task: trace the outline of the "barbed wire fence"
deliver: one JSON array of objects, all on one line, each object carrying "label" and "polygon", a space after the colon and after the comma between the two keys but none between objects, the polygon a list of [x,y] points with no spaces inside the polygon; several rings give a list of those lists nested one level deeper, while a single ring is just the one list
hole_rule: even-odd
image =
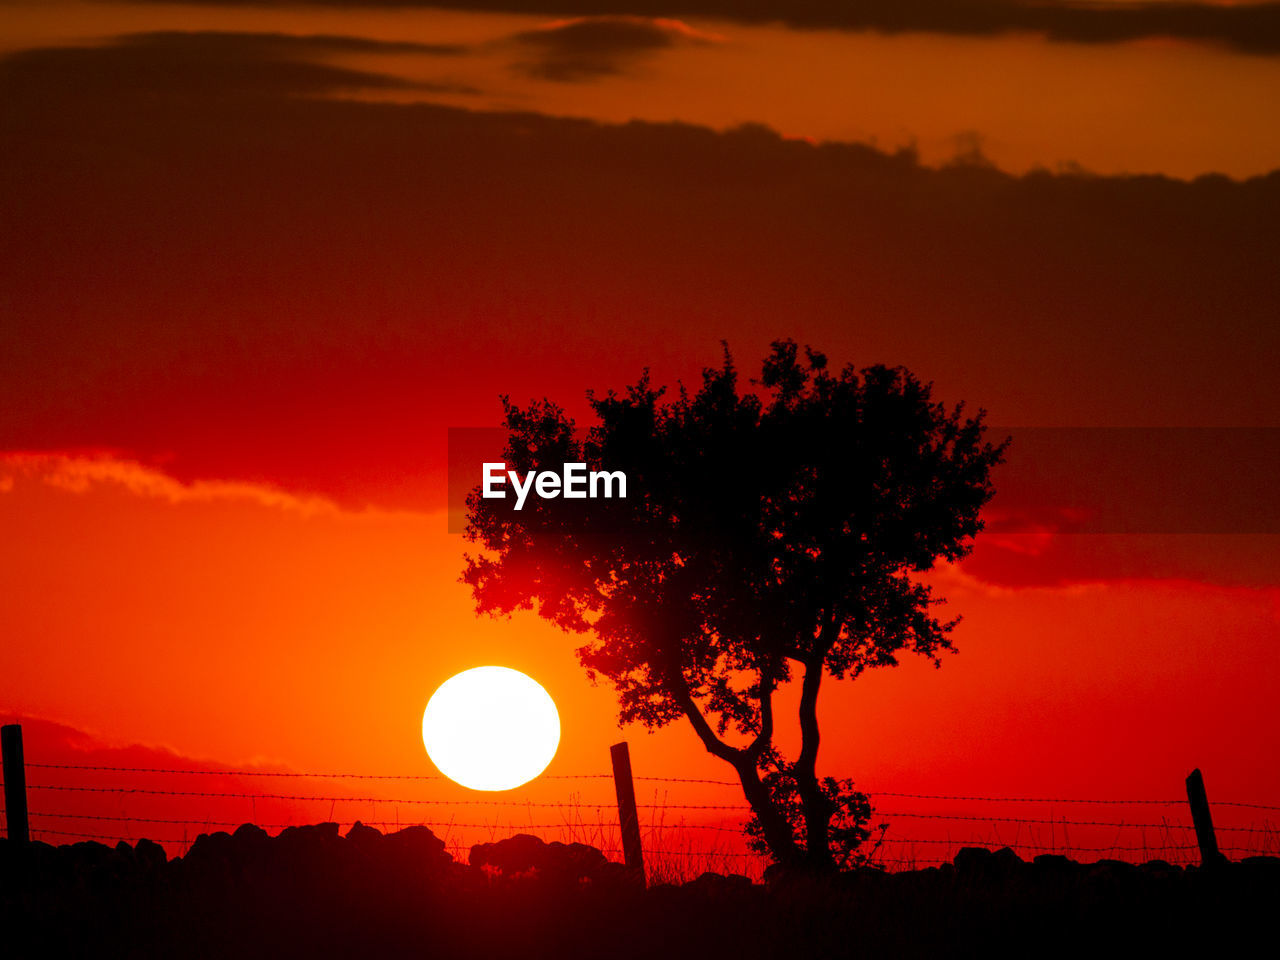
[{"label": "barbed wire fence", "polygon": [[[386,832],[422,825],[436,831],[452,855],[465,862],[472,844],[531,832],[547,840],[587,843],[618,859],[623,852],[618,805],[572,793],[559,800],[467,799],[420,795],[420,788],[446,779],[437,775],[208,769],[27,762],[24,769],[42,781],[24,785],[38,800],[28,812],[32,838],[56,844],[86,841],[135,843],[144,837],[183,855],[200,834],[235,829],[246,822],[271,831],[326,821],[348,830],[356,821]],[[961,847],[1010,848],[1024,859],[1051,853],[1083,860],[1165,861],[1177,865],[1201,862],[1204,850],[1187,798],[1120,798],[956,795],[868,790],[874,807],[869,862],[891,870],[914,869],[950,861]],[[634,781],[652,790],[652,801],[635,804],[650,877],[679,880],[706,870],[760,875],[767,859],[747,848],[743,827],[751,813],[745,802],[684,802],[670,793],[709,787],[741,789],[733,780],[636,775]],[[1212,805],[1225,822],[1210,829],[1224,837],[1220,852],[1231,859],[1280,853],[1280,805],[1221,799]],[[405,786],[391,796],[374,789],[312,792],[286,787],[311,781]],[[615,779],[611,773],[549,774],[539,781],[579,785]],[[203,779],[216,777],[264,784],[262,789],[191,789]],[[258,804],[307,813],[291,818],[272,816],[258,823]],[[247,803],[248,817],[237,819],[227,811],[230,804]],[[72,799],[94,804],[94,809],[68,809]]]}]

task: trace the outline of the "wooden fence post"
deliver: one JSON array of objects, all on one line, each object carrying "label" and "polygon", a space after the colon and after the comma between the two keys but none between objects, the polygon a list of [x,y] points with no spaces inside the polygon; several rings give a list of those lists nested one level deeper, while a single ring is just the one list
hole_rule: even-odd
[{"label": "wooden fence post", "polygon": [[26,844],[29,840],[29,827],[21,724],[13,724],[0,727],[0,750],[2,761],[8,839],[13,842]]},{"label": "wooden fence post", "polygon": [[1202,868],[1223,862],[1227,859],[1219,850],[1212,821],[1202,774],[1196,767],[1186,779],[1186,789],[1200,852]]},{"label": "wooden fence post", "polygon": [[633,872],[642,887],[645,883],[645,872],[628,745],[625,741],[614,745],[610,748],[625,864],[628,869]]}]

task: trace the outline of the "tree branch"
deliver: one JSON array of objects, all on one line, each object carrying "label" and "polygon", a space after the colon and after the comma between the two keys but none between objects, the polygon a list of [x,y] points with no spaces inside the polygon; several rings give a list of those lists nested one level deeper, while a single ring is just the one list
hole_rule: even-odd
[{"label": "tree branch", "polygon": [[680,666],[668,667],[668,687],[673,697],[689,719],[707,751],[737,767],[742,763],[744,751],[725,743],[713,730],[698,706],[691,693]]},{"label": "tree branch", "polygon": [[817,869],[823,870],[831,868],[832,860],[829,838],[830,805],[818,782],[816,774],[816,765],[820,736],[816,707],[826,657],[833,645],[838,631],[838,618],[832,604],[809,658],[805,658],[799,714],[802,742],[800,754],[793,768],[796,785],[801,797],[806,829],[806,860]]},{"label": "tree branch", "polygon": [[783,863],[799,862],[800,854],[792,829],[777,807],[759,776],[757,758],[771,740],[773,727],[772,683],[762,683],[761,708],[761,729],[746,750],[731,747],[715,734],[692,696],[681,669],[668,667],[672,675],[668,684],[671,693],[690,721],[708,751],[732,765],[737,773],[746,798],[760,822],[765,840],[776,859]]},{"label": "tree branch", "polygon": [[801,751],[796,763],[798,773],[812,777],[820,741],[820,733],[816,712],[816,706],[825,659],[834,644],[838,618],[833,606],[824,622],[811,655],[803,660],[804,672],[799,710],[799,719],[802,736]]},{"label": "tree branch", "polygon": [[771,670],[767,673],[762,669],[760,679],[760,728],[755,736],[744,752],[747,758],[754,764],[771,744],[774,727],[774,719],[772,699],[775,688]]}]

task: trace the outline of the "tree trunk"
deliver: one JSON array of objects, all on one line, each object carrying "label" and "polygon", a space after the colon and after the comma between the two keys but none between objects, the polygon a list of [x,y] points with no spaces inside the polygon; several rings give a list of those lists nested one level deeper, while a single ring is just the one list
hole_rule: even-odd
[{"label": "tree trunk", "polygon": [[744,750],[733,747],[721,740],[711,728],[692,697],[680,671],[675,668],[668,673],[670,691],[692,725],[708,752],[731,764],[737,772],[745,797],[760,821],[765,842],[776,862],[794,866],[800,865],[804,859],[790,824],[773,800],[759,776],[757,762],[761,752],[768,745],[772,730],[771,689],[764,692],[761,697],[762,727],[760,734],[751,748]]},{"label": "tree trunk", "polygon": [[802,744],[800,754],[793,768],[793,773],[801,799],[806,831],[804,861],[806,868],[819,873],[835,871],[835,863],[830,847],[829,826],[832,813],[831,804],[821,788],[816,773],[816,761],[820,739],[816,709],[824,657],[820,655],[806,662],[799,710]]},{"label": "tree trunk", "polygon": [[767,789],[760,779],[754,760],[735,765],[745,795],[761,825],[764,839],[775,861],[788,866],[799,866],[803,861],[803,854],[797,844],[790,824],[775,804]]}]

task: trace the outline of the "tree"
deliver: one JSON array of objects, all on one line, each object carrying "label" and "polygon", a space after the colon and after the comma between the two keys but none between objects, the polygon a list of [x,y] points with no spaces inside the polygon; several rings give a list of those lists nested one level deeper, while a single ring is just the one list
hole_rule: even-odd
[{"label": "tree", "polygon": [[[652,729],[685,718],[710,753],[732,766],[754,815],[748,831],[781,865],[830,871],[866,836],[867,800],[846,781],[818,778],[818,695],[823,676],[856,677],[869,668],[895,665],[904,651],[939,661],[957,621],[934,616],[939,600],[916,574],[966,555],[982,525],[978,512],[993,494],[989,470],[1002,460],[1005,444],[985,441],[984,411],[965,417],[963,405],[947,408],[907,369],[880,366],[831,372],[823,355],[788,340],[775,342],[754,390],[742,391],[728,349],[720,368],[704,370],[700,389],[669,394],[645,376],[624,392],[588,397],[596,422],[582,435],[560,407],[546,399],[520,408],[504,397],[508,468],[523,473],[584,461],[592,469],[625,471],[628,487],[626,498],[579,500],[529,498],[518,512],[510,500],[469,497],[466,537],[484,551],[467,557],[462,580],[471,586],[478,610],[499,616],[527,608],[586,639],[577,654],[592,680],[605,676],[618,691],[621,723],[638,722]],[[800,682],[800,754],[788,761],[774,747],[776,691],[795,677]]]}]

